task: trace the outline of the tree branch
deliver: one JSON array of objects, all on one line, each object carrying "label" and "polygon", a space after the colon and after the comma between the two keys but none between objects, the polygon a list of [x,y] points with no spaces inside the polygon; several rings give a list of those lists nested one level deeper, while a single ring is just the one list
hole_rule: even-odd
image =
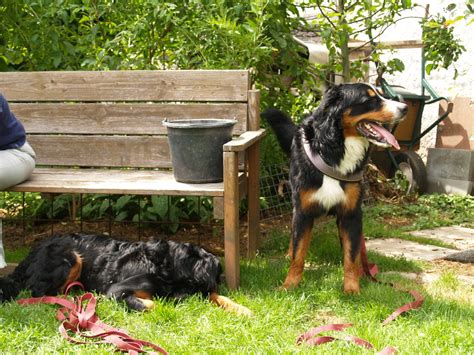
[{"label": "tree branch", "polygon": [[317,1],[316,3],[321,14],[329,23],[332,27],[332,28],[336,30],[338,28],[335,25],[324,12],[321,7],[320,5],[320,1]]},{"label": "tree branch", "polygon": [[[393,21],[392,23],[388,24],[382,32],[378,34],[375,38],[377,38],[378,37],[390,27],[394,24],[402,20],[413,18],[414,19],[422,19],[422,17],[418,16],[407,16],[409,17],[404,17]],[[366,27],[356,31],[355,31],[350,34],[356,34],[361,33],[367,31],[368,27]],[[373,28],[376,29],[378,28]],[[381,25],[380,27],[382,27]]]}]

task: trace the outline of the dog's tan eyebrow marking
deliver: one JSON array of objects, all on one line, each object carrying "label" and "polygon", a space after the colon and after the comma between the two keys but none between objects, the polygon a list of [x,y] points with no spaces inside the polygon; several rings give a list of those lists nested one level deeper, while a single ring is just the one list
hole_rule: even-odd
[{"label": "dog's tan eyebrow marking", "polygon": [[367,92],[370,97],[374,97],[378,95],[377,94],[374,90],[370,89],[368,89]]}]

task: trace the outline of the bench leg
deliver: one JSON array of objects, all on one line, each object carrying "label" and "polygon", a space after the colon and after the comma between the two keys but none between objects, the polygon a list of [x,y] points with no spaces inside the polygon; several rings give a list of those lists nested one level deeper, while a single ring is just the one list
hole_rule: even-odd
[{"label": "bench leg", "polygon": [[224,152],[224,242],[225,264],[225,274],[228,287],[232,289],[238,288],[240,283],[240,254],[239,231],[239,196],[238,173],[238,155],[234,152]]},{"label": "bench leg", "polygon": [[259,183],[259,171],[260,167],[259,152],[259,143],[257,143],[248,149],[248,197],[248,247],[247,258],[254,258],[258,247],[260,235],[260,213],[259,198],[260,194]]},{"label": "bench leg", "polygon": [[0,216],[0,268],[3,268],[7,266],[5,258],[3,244],[2,240],[3,236],[2,223],[2,219]]}]

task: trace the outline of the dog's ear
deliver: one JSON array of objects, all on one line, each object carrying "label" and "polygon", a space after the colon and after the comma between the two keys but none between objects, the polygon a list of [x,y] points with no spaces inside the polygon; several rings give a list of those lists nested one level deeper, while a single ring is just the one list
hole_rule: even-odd
[{"label": "dog's ear", "polygon": [[343,104],[343,94],[340,86],[333,86],[327,90],[319,107],[313,114],[314,118],[312,130],[311,134],[305,130],[306,137],[309,141],[311,135],[314,139],[314,145],[320,152],[324,159],[328,164],[334,165],[338,165],[344,153],[344,139],[342,126]]}]

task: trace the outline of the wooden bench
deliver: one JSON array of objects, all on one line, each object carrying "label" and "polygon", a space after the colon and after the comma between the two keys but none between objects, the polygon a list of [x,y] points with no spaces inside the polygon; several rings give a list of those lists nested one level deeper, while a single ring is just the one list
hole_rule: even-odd
[{"label": "wooden bench", "polygon": [[[230,288],[237,288],[240,282],[239,203],[242,197],[248,196],[248,256],[254,256],[259,235],[259,141],[264,135],[259,122],[259,91],[251,89],[250,76],[248,70],[170,70],[166,71],[85,71],[63,72],[0,72],[0,90],[10,103],[12,111],[23,122],[28,134],[28,140],[37,153],[37,167],[28,181],[10,188],[9,191],[21,192],[148,195],[205,196],[214,198],[215,215],[219,216],[217,205],[222,207],[220,217],[224,219],[224,251],[226,281]],[[235,139],[223,146],[224,179],[222,183],[189,184],[176,182],[171,171],[171,162],[166,129],[161,123],[165,119],[233,118],[239,121],[234,128]]]}]

